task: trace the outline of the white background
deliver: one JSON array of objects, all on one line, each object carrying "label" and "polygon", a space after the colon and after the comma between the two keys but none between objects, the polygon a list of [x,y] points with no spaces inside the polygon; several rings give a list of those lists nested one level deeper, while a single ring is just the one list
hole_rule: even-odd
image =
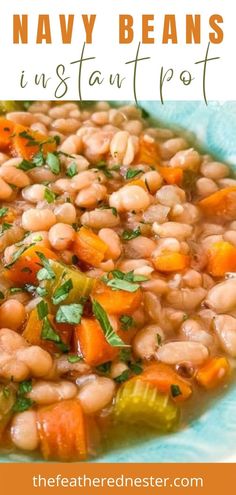
[{"label": "white background", "polygon": [[[86,46],[85,56],[95,56],[96,60],[84,63],[82,75],[82,99],[87,100],[105,99],[122,100],[133,100],[133,66],[125,65],[126,61],[134,59],[138,44],[141,39],[141,14],[155,14],[154,35],[156,39],[155,45],[141,45],[140,56],[150,56],[151,60],[140,62],[138,69],[137,88],[137,99],[160,100],[159,82],[161,66],[166,72],[170,67],[174,68],[174,78],[164,86],[164,100],[202,100],[202,65],[194,65],[196,61],[204,58],[208,42],[209,27],[208,22],[210,15],[218,13],[224,17],[224,42],[218,45],[211,45],[210,56],[222,57],[217,61],[209,62],[207,73],[207,96],[209,100],[229,100],[236,99],[236,21],[234,0],[60,0],[0,0],[0,59],[1,63],[0,82],[0,99],[55,99],[54,93],[59,81],[55,72],[58,64],[66,65],[65,76],[70,78],[68,82],[68,90],[63,99],[78,99],[77,77],[78,73],[78,66],[69,63],[79,59],[85,37],[81,14],[97,14],[93,35],[93,44]],[[12,15],[17,14],[29,14],[29,45],[12,45]],[[185,45],[185,14],[202,14],[202,39],[200,45]],[[118,17],[120,13],[134,15],[135,39],[131,45],[119,45],[119,30]],[[178,45],[162,45],[163,14],[176,14],[178,34]],[[36,45],[36,38],[38,14],[51,14],[52,45]],[[59,14],[75,14],[73,37],[71,45],[63,45],[60,36]],[[90,87],[87,82],[91,72],[98,68],[105,79],[103,85]],[[121,89],[109,85],[109,75],[119,72],[126,78]],[[34,74],[43,73],[51,78],[46,89],[34,85]],[[195,79],[188,87],[179,81],[179,74],[184,70],[190,71]],[[24,70],[28,81],[27,89],[22,89],[19,85],[21,70]]]}]

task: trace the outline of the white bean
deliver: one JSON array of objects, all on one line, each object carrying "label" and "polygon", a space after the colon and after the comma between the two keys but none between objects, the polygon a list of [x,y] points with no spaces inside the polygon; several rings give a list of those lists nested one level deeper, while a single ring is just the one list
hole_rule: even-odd
[{"label": "white bean", "polygon": [[188,319],[182,324],[181,329],[182,334],[186,337],[187,340],[195,342],[198,342],[208,347],[212,346],[213,342],[213,338],[204,328],[199,322],[193,319]]},{"label": "white bean", "polygon": [[206,346],[200,343],[196,342],[188,342],[170,342],[161,346],[157,352],[157,356],[160,361],[170,365],[174,365],[179,364],[182,362],[191,362],[192,365],[200,365],[204,363],[207,359],[209,355],[208,350]]},{"label": "white bean", "polygon": [[108,257],[114,260],[118,259],[120,257],[122,250],[122,246],[120,240],[120,239],[117,233],[111,229],[107,228],[104,228],[100,230],[98,234],[101,239],[107,244],[108,248],[108,252],[106,253],[106,257]]},{"label": "white bean", "polygon": [[78,390],[75,384],[71,382],[67,381],[53,382],[41,381],[37,381],[33,386],[31,391],[26,396],[35,402],[40,405],[47,405],[59,401],[73,398],[77,395]]},{"label": "white bean", "polygon": [[157,325],[152,324],[148,326],[137,332],[134,338],[133,343],[133,350],[135,354],[138,358],[145,359],[150,359],[155,356],[155,354],[159,346],[159,342],[162,342],[164,339],[164,334],[162,329]]},{"label": "white bean", "polygon": [[205,302],[207,306],[217,313],[226,313],[232,311],[236,306],[236,278],[232,278],[220,283],[216,285],[211,289],[209,291],[206,298]]},{"label": "white bean", "polygon": [[227,177],[229,174],[229,167],[226,165],[222,163],[218,162],[206,162],[208,163],[203,163],[201,167],[201,173],[206,177],[214,180],[218,180]]},{"label": "white bean", "polygon": [[40,230],[44,230],[48,231],[56,222],[56,217],[54,213],[49,209],[45,208],[46,209],[30,209],[24,212],[22,216],[22,225],[25,230],[34,232]]},{"label": "white bean", "polygon": [[75,238],[75,231],[72,226],[64,223],[57,223],[51,227],[48,234],[50,243],[54,249],[61,251],[68,249],[74,240]]},{"label": "white bean", "polygon": [[9,184],[13,185],[20,188],[24,188],[30,184],[30,180],[27,174],[23,171],[14,167],[8,166],[10,167],[0,167],[0,176],[3,180]]},{"label": "white bean", "polygon": [[214,328],[219,338],[222,349],[226,352],[232,357],[235,358],[236,356],[236,318],[229,315],[218,315],[214,317]]},{"label": "white bean", "polygon": [[11,198],[13,192],[11,187],[0,177],[0,199],[2,200],[6,200]]},{"label": "white bean", "polygon": [[46,186],[41,184],[34,184],[32,185],[27,187],[22,190],[22,195],[25,200],[30,202],[33,203],[37,203],[44,200],[45,190],[46,190]]},{"label": "white bean", "polygon": [[120,224],[120,219],[118,215],[113,213],[115,212],[111,209],[95,209],[91,211],[87,211],[81,215],[80,220],[82,225],[86,225],[92,228],[97,229],[104,227],[105,228],[110,228],[115,227]]},{"label": "white bean", "polygon": [[38,446],[39,442],[39,438],[37,428],[36,411],[24,411],[24,412],[16,414],[13,419],[10,432],[11,434],[11,439],[15,446],[20,449],[25,450],[34,451]]},{"label": "white bean", "polygon": [[188,288],[178,289],[171,289],[167,295],[166,299],[169,305],[176,309],[187,311],[191,311],[197,308],[202,302],[206,295],[206,290],[200,287],[192,289]]},{"label": "white bean", "polygon": [[115,385],[114,381],[108,378],[104,377],[97,377],[96,379],[84,385],[80,390],[78,394],[78,399],[79,399],[83,409],[86,414],[93,414],[97,412],[105,407],[111,402],[113,397],[115,393]]},{"label": "white bean", "polygon": [[172,207],[177,204],[185,202],[186,198],[186,195],[184,190],[179,187],[175,185],[167,185],[162,187],[157,191],[156,196],[157,199],[162,205]]},{"label": "white bean", "polygon": [[109,199],[109,203],[111,207],[115,207],[119,211],[140,211],[144,210],[148,207],[150,203],[150,199],[148,193],[141,187],[135,185],[131,186],[125,186],[116,192],[112,193]]},{"label": "white bean", "polygon": [[154,222],[153,226],[153,230],[156,234],[162,238],[166,238],[166,237],[170,238],[172,237],[177,239],[180,241],[184,240],[187,238],[191,236],[193,230],[192,226],[187,224],[175,222],[168,222],[161,224],[156,223],[158,222]]},{"label": "white bean", "polygon": [[84,188],[80,191],[76,197],[75,202],[76,205],[83,208],[92,208],[96,206],[99,202],[105,199],[107,194],[107,190],[105,186],[101,184],[97,183],[93,183],[88,187]]}]

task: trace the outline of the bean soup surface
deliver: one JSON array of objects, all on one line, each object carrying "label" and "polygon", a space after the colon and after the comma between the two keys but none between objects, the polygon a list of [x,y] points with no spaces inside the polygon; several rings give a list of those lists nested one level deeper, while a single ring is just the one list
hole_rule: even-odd
[{"label": "bean soup surface", "polygon": [[150,121],[145,112],[134,106],[111,107],[106,101],[83,107],[74,102],[41,102],[5,103],[5,113],[0,118],[0,431],[1,452],[21,452],[63,461],[83,460],[98,455],[108,442],[120,442],[131,431],[157,435],[181,428],[209,403],[209,399],[224,390],[233,381],[236,355],[236,181],[227,165],[199,152],[183,137]]}]

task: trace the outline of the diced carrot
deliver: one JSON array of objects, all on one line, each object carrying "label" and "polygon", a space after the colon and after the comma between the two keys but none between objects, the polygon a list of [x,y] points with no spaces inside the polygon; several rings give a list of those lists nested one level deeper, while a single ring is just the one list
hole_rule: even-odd
[{"label": "diced carrot", "polygon": [[14,132],[14,130],[15,124],[11,121],[8,120],[4,118],[0,118],[0,150],[3,151],[8,151],[10,147],[11,143],[11,137]]},{"label": "diced carrot", "polygon": [[130,314],[134,311],[140,306],[142,298],[142,294],[140,289],[134,292],[129,292],[121,290],[114,290],[106,285],[98,284],[95,288],[95,292],[94,294],[95,298],[102,306],[106,312],[113,315]]},{"label": "diced carrot", "polygon": [[159,148],[158,144],[154,141],[149,142],[148,140],[144,139],[143,135],[139,141],[139,150],[135,157],[134,163],[138,164],[157,165],[158,165],[160,161]]},{"label": "diced carrot", "polygon": [[213,357],[205,364],[199,369],[196,375],[196,379],[198,383],[202,386],[207,389],[215,388],[222,383],[230,373],[230,366],[227,359],[224,357]]},{"label": "diced carrot", "polygon": [[131,181],[126,184],[128,186],[138,186],[142,188],[147,191],[148,190],[146,185],[144,181],[141,179],[136,179]]},{"label": "diced carrot", "polygon": [[[42,134],[37,131],[33,131],[30,129],[20,125],[16,125],[14,131],[14,135],[12,139],[12,143],[13,151],[14,155],[19,156],[27,160],[31,160],[36,153],[40,150],[40,142],[42,145],[42,150],[44,155],[48,153],[48,152],[52,152],[56,150],[56,142],[48,142],[49,140],[48,136]],[[26,136],[30,136],[32,139],[31,141],[28,137],[24,137],[24,133],[26,133]]]},{"label": "diced carrot", "polygon": [[[187,381],[183,379],[169,366],[163,363],[156,363],[150,365],[145,368],[143,372],[139,375],[139,379],[141,379],[151,384],[157,388],[159,392],[166,393],[171,395],[175,401],[183,401],[190,397],[192,393],[192,390],[190,385]],[[174,396],[172,387],[176,385],[179,389],[179,395]]]},{"label": "diced carrot", "polygon": [[88,264],[97,267],[104,259],[105,255],[108,248],[107,244],[96,234],[90,229],[85,227],[81,227],[79,231],[76,235],[76,238],[73,247],[74,252],[78,257],[81,260]]},{"label": "diced carrot", "polygon": [[177,184],[177,185],[181,184],[183,177],[183,169],[182,169],[179,167],[168,167],[160,166],[159,168],[158,166],[158,171],[161,175],[165,181],[166,183],[171,185],[173,184]]},{"label": "diced carrot", "polygon": [[101,327],[98,321],[94,319],[82,318],[81,323],[75,327],[75,342],[76,340],[77,351],[82,352],[84,359],[86,363],[92,366],[96,366],[104,363],[113,359],[117,356],[118,350],[107,342]]},{"label": "diced carrot", "polygon": [[219,216],[225,220],[230,220],[235,218],[236,212],[236,186],[232,186],[220,190],[203,199],[198,202],[198,205],[206,216]]},{"label": "diced carrot", "polygon": [[187,255],[179,253],[168,253],[157,256],[153,261],[153,263],[156,269],[157,270],[163,272],[169,272],[180,271],[185,269],[189,266],[190,262],[190,257]]},{"label": "diced carrot", "polygon": [[[58,347],[54,342],[47,340],[41,339],[42,326],[43,324],[41,320],[39,320],[37,310],[35,307],[31,312],[25,328],[22,334],[26,341],[33,345],[37,345],[52,353],[58,352]],[[69,345],[71,341],[73,329],[73,326],[63,323],[56,323],[54,316],[49,314],[48,318],[53,327],[63,343]]]},{"label": "diced carrot", "polygon": [[36,275],[41,267],[41,263],[40,259],[36,253],[39,252],[43,254],[48,259],[58,259],[58,256],[54,252],[47,248],[39,245],[33,245],[24,251],[20,257],[16,261],[9,269],[6,269],[4,274],[7,279],[20,285],[27,284],[35,284],[37,280]]},{"label": "diced carrot", "polygon": [[37,426],[40,442],[40,448],[45,459],[49,459],[63,461],[68,461],[85,460],[87,456],[87,444],[85,419],[81,405],[79,401],[80,400],[73,399],[69,400],[64,400],[55,404],[45,407],[39,408],[37,412]]},{"label": "diced carrot", "polygon": [[226,272],[236,271],[236,247],[229,243],[230,242],[221,241],[215,243],[209,248],[208,253],[208,260],[207,269],[208,273],[214,276],[219,277],[224,276]]}]

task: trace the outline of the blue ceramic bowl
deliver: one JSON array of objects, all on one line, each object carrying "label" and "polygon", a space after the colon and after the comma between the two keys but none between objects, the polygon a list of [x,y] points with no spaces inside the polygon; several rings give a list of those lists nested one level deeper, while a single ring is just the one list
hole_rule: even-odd
[{"label": "blue ceramic bowl", "polygon": [[[138,441],[139,435],[137,430],[137,440],[130,444],[128,439],[119,446],[100,456],[95,462],[158,462],[162,463],[169,462],[236,462],[236,385],[230,388],[220,397],[216,398],[211,406],[206,412],[180,431],[176,433],[158,437],[154,436]],[[229,163],[232,167],[236,166],[236,101],[230,102],[210,102],[208,106],[200,102],[168,102],[162,105],[158,102],[145,102],[139,103],[153,117],[163,125],[173,127],[173,125],[188,131],[194,133],[200,146],[218,159]],[[23,456],[17,457],[1,457],[0,462],[24,461],[33,460]]]}]

